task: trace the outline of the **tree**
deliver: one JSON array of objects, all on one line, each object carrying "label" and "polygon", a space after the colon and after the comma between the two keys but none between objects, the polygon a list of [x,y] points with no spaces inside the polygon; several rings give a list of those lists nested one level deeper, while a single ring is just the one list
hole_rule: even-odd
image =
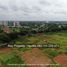
[{"label": "tree", "polygon": [[9,36],[5,33],[0,33],[0,43],[8,43],[10,40]]}]

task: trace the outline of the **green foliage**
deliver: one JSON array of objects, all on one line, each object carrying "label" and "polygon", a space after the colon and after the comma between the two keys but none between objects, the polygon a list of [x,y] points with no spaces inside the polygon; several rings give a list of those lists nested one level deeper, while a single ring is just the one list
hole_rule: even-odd
[{"label": "green foliage", "polygon": [[63,67],[60,65],[55,65],[57,64],[49,66],[50,67]]},{"label": "green foliage", "polygon": [[14,54],[14,55],[6,60],[6,63],[13,64],[17,64],[18,63],[19,64],[24,63],[22,59],[21,61],[21,57],[20,57],[16,54]]},{"label": "green foliage", "polygon": [[[21,58],[20,56],[19,56],[14,52],[11,57],[6,60],[4,64],[5,66],[6,67],[10,67],[8,66],[13,67],[22,67],[22,64],[24,64],[24,62]],[[24,65],[23,67],[29,67],[25,65]],[[13,64],[13,65],[12,66],[12,64]],[[15,66],[15,64],[16,64],[16,65]]]},{"label": "green foliage", "polygon": [[6,43],[10,41],[10,39],[6,33],[0,33],[0,43],[3,42],[1,43]]},{"label": "green foliage", "polygon": [[19,51],[23,51],[24,52],[28,50],[29,50],[33,49],[31,48],[25,47],[27,48],[18,48]]},{"label": "green foliage", "polygon": [[58,51],[54,50],[53,50],[51,51],[50,51],[49,55],[52,57],[54,57],[58,55],[59,54]]}]

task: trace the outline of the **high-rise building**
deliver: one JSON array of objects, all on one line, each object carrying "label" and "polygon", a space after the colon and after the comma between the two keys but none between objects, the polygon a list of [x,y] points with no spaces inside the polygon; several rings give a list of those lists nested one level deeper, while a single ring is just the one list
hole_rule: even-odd
[{"label": "high-rise building", "polygon": [[20,27],[20,22],[16,21],[14,21],[13,24],[14,27]]},{"label": "high-rise building", "polygon": [[8,26],[8,21],[2,21],[2,25],[4,26]]},{"label": "high-rise building", "polygon": [[8,26],[8,21],[0,21],[0,25],[4,26]]},{"label": "high-rise building", "polygon": [[0,21],[0,25],[5,26],[6,26],[13,27],[11,26],[16,27],[20,27],[21,25],[19,21]]},{"label": "high-rise building", "polygon": [[2,25],[2,21],[0,21],[0,25]]},{"label": "high-rise building", "polygon": [[8,26],[11,27],[12,27],[14,22],[12,21],[8,21]]}]

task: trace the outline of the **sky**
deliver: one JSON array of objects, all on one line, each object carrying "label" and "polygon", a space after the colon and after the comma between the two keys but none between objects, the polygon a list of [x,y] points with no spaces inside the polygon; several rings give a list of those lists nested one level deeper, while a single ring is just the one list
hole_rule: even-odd
[{"label": "sky", "polygon": [[67,0],[0,0],[0,21],[3,20],[11,20],[14,21],[12,20],[21,21],[67,21]]}]

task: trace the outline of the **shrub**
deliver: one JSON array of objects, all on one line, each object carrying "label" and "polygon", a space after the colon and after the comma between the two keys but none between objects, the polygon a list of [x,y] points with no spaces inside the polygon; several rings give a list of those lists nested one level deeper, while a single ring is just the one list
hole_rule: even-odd
[{"label": "shrub", "polygon": [[57,51],[53,50],[48,54],[52,56],[50,57],[54,57],[58,55],[60,53]]}]

